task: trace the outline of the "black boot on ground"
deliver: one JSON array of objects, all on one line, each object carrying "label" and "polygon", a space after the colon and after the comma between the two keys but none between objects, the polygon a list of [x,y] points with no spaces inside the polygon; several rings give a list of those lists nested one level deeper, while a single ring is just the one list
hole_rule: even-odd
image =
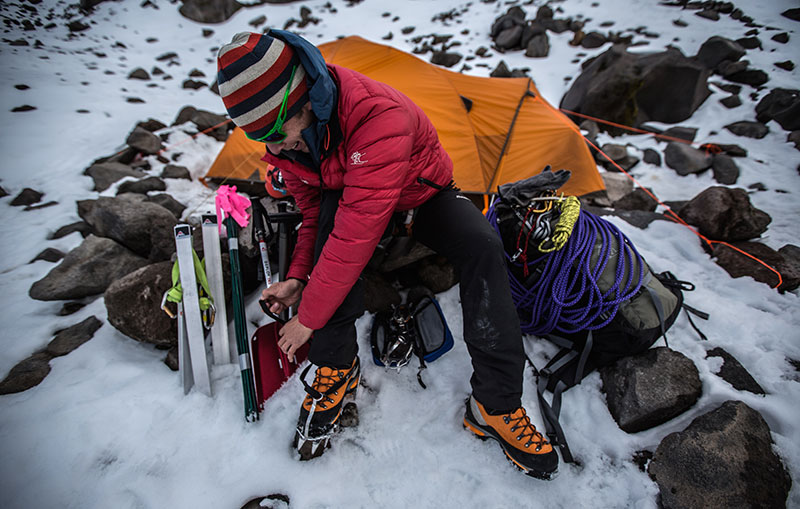
[{"label": "black boot on ground", "polygon": [[345,400],[354,399],[356,394],[361,375],[359,360],[357,356],[348,369],[339,369],[323,366],[317,368],[313,383],[309,386],[305,381],[305,377],[311,365],[305,369],[301,377],[307,393],[300,410],[294,442],[294,446],[300,454],[300,460],[308,460],[322,455],[326,448],[330,447],[330,438],[340,425],[340,419]]},{"label": "black boot on ground", "polygon": [[556,476],[559,462],[558,454],[531,422],[524,408],[520,407],[513,412],[497,415],[492,415],[471,395],[466,404],[466,410],[464,420],[464,426],[480,438],[485,439],[491,438],[497,441],[510,461],[529,476],[547,480],[552,479]]}]

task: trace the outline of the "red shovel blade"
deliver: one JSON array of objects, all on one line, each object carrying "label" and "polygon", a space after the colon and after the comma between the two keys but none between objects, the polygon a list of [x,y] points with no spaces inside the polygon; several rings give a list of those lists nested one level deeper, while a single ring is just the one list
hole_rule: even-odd
[{"label": "red shovel blade", "polygon": [[276,392],[283,384],[297,369],[300,363],[306,360],[310,346],[308,342],[296,352],[295,362],[290,362],[285,354],[278,347],[279,331],[282,325],[277,322],[273,322],[258,328],[251,339],[250,350],[253,362],[253,369],[257,399],[259,408],[263,408],[264,402]]}]

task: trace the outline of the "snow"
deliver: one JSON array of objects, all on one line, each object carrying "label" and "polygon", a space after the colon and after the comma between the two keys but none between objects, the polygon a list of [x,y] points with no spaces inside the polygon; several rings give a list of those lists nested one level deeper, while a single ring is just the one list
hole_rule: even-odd
[{"label": "snow", "polygon": [[[761,412],[771,428],[776,450],[791,473],[794,485],[786,505],[800,507],[800,382],[797,370],[787,359],[800,359],[798,291],[782,294],[749,278],[732,279],[704,253],[695,236],[682,226],[656,221],[644,231],[612,218],[657,271],[669,270],[697,285],[687,303],[711,313],[710,320],[699,324],[710,340],[701,343],[682,314],[669,333],[670,346],[688,356],[699,368],[704,393],[693,410],[650,430],[630,435],[620,430],[607,410],[596,372],[565,394],[561,423],[582,466],[561,464],[559,477],[549,483],[528,478],[514,469],[493,442],[478,441],[461,426],[471,367],[464,343],[457,287],[438,296],[456,338],[456,347],[425,370],[426,391],[417,384],[414,364],[398,373],[374,366],[368,354],[369,314],[357,322],[365,383],[359,395],[360,426],[340,432],[328,454],[311,462],[298,462],[290,446],[303,388],[295,378],[270,399],[259,423],[245,423],[238,366],[212,367],[213,398],[194,391],[185,396],[177,375],[163,364],[164,352],[127,338],[107,323],[84,346],[50,362],[52,371],[39,386],[18,394],[0,396],[0,486],[4,507],[152,507],[235,508],[254,497],[278,492],[290,497],[292,507],[656,507],[658,488],[630,459],[637,450],[653,450],[667,434],[684,429],[692,419],[730,399],[739,399]],[[99,194],[82,171],[96,159],[120,150],[136,122],[156,118],[169,125],[184,105],[223,113],[222,102],[206,88],[195,91],[180,88],[192,69],[200,69],[213,82],[215,49],[264,13],[270,26],[281,27],[305,5],[322,21],[298,32],[318,44],[343,35],[357,35],[410,52],[415,35],[452,34],[464,44],[452,49],[471,56],[479,46],[491,47],[489,27],[514,2],[367,0],[350,6],[341,0],[319,0],[242,9],[224,24],[202,25],[181,17],[176,5],[163,0],[104,2],[88,17],[64,1],[45,0],[34,5],[40,14],[69,12],[92,27],[69,38],[65,18],[55,17],[56,28],[29,31],[7,24],[0,56],[4,71],[0,77],[0,184],[10,195],[0,199],[4,220],[0,224],[0,287],[4,288],[0,316],[0,376],[48,343],[56,331],[94,315],[105,321],[103,298],[87,299],[87,306],[71,316],[57,316],[62,303],[30,300],[28,288],[52,269],[52,262],[28,262],[47,246],[67,252],[83,241],[78,232],[57,240],[47,239],[59,227],[79,220],[75,201],[115,195],[117,185]],[[768,191],[750,193],[751,201],[774,218],[761,240],[775,250],[800,238],[799,155],[775,121],[764,140],[738,138],[721,127],[734,121],[755,119],[754,106],[772,87],[797,88],[799,70],[783,71],[772,64],[800,55],[799,24],[779,15],[795,1],[737,2],[757,23],[778,29],[760,29],[763,50],[749,50],[745,58],[772,78],[762,91],[743,86],[743,106],[729,111],[717,102],[728,95],[717,88],[685,126],[698,127],[698,140],[742,144],[750,155],[737,161],[741,169],[739,188],[762,182]],[[737,39],[750,29],[726,15],[714,22],[652,0],[568,0],[552,6],[586,22],[586,30],[630,32],[641,25],[659,36],[634,51],[657,51],[673,44],[692,56],[711,34]],[[580,71],[580,62],[609,48],[587,50],[569,45],[572,33],[550,34],[551,56],[536,61],[516,52],[472,60],[470,74],[487,76],[502,59],[512,68],[529,67],[542,94],[555,106]],[[680,178],[670,169],[640,163],[632,173],[663,200],[687,200],[714,183],[710,173]],[[168,157],[176,153],[195,178],[203,175],[223,145],[206,136],[193,140],[178,126],[168,128]],[[737,391],[717,376],[719,358],[706,358],[706,351],[719,345],[734,355],[767,391],[766,397]],[[185,217],[213,211],[213,193],[197,182],[170,181],[166,190],[188,206]],[[30,212],[8,204],[25,186],[36,189],[58,204]],[[539,419],[532,373],[527,370],[523,402],[536,423]],[[174,79],[127,80],[132,69],[160,67]],[[642,135],[600,140],[662,150],[664,145]],[[525,348],[540,363],[553,348],[528,337]],[[21,17],[19,1],[0,4],[4,20]],[[462,14],[445,23],[431,19],[452,9]],[[155,58],[172,50],[179,55],[174,66]],[[250,319],[262,316],[252,296],[247,306]],[[788,44],[771,41],[772,34],[790,32]],[[531,19],[542,1],[523,6]],[[31,112],[10,112],[25,103],[37,107]],[[23,37],[31,46],[7,44]],[[164,167],[152,159],[154,176]]]}]

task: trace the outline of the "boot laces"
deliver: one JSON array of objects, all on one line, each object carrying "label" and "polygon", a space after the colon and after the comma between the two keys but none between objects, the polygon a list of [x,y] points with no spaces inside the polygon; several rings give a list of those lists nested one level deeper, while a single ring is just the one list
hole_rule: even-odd
[{"label": "boot laces", "polygon": [[528,448],[531,444],[535,444],[537,452],[546,442],[545,438],[536,429],[534,425],[530,422],[530,418],[528,417],[524,408],[520,407],[516,412],[507,415],[503,417],[504,422],[510,426],[510,431],[515,432],[521,429],[521,433],[516,436],[516,440],[520,441],[526,438],[525,447]]},{"label": "boot laces", "polygon": [[334,400],[327,394],[328,390],[334,386],[338,382],[347,375],[348,370],[341,370],[325,367],[321,367],[317,370],[312,387],[321,393],[324,400],[319,402],[319,406],[325,408],[327,402],[334,403]]}]

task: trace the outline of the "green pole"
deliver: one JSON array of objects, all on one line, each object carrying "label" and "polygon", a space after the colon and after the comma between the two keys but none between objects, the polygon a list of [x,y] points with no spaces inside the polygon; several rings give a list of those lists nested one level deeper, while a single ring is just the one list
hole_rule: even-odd
[{"label": "green pole", "polygon": [[245,416],[247,422],[253,422],[259,419],[256,394],[252,372],[246,323],[246,316],[244,308],[244,299],[242,287],[238,245],[238,225],[230,216],[225,219],[230,259],[235,332],[243,387]]}]

